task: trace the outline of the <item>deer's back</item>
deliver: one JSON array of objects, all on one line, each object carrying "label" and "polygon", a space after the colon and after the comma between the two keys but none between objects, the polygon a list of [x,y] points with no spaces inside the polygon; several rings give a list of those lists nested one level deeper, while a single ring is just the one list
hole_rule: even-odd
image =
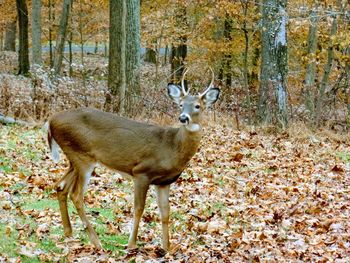
[{"label": "deer's back", "polygon": [[132,169],[140,163],[144,163],[146,168],[148,161],[150,166],[155,165],[150,162],[156,162],[160,161],[164,163],[161,169],[167,169],[172,166],[171,161],[167,159],[167,155],[171,157],[171,153],[176,146],[174,141],[177,130],[173,128],[167,129],[158,126],[146,124],[131,120],[112,114],[89,108],[83,108],[74,110],[66,111],[55,114],[50,120],[50,129],[52,136],[70,160],[80,158],[89,158],[95,162],[99,162],[113,169],[132,174]]}]

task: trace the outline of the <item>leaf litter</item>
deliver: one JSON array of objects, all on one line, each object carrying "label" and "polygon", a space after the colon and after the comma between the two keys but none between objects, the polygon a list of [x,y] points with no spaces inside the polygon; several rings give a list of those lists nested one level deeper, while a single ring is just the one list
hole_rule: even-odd
[{"label": "leaf litter", "polygon": [[[20,262],[35,258],[40,261],[58,261],[64,258],[69,262],[123,262],[132,260],[136,262],[161,262],[166,261],[189,262],[294,262],[300,261],[327,262],[346,262],[350,257],[350,148],[349,142],[325,137],[295,137],[286,132],[279,134],[271,134],[260,131],[239,131],[220,125],[207,127],[199,152],[193,158],[181,177],[171,188],[171,250],[165,254],[161,247],[161,228],[153,188],[149,193],[146,208],[139,233],[139,249],[126,251],[126,242],[131,224],[132,212],[132,183],[121,178],[118,174],[100,167],[94,173],[85,197],[89,217],[96,228],[102,228],[100,235],[105,250],[97,251],[89,243],[84,233],[82,224],[74,209],[70,211],[75,238],[64,239],[59,210],[54,189],[54,184],[64,173],[67,163],[54,164],[49,157],[42,131],[26,128],[2,126],[0,131],[0,221],[5,240],[15,244],[0,244],[0,262]],[[44,206],[39,203],[51,202]],[[44,244],[51,244],[48,249]]]}]

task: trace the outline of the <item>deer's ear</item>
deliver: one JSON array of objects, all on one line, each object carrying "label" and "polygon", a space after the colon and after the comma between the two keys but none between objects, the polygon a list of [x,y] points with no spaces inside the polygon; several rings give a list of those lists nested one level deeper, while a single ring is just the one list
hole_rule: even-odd
[{"label": "deer's ear", "polygon": [[215,103],[218,99],[220,94],[220,90],[217,88],[209,88],[202,96],[202,98],[206,106],[206,108],[208,108]]},{"label": "deer's ear", "polygon": [[170,83],[169,83],[167,87],[169,97],[175,102],[178,104],[180,103],[180,100],[182,93],[181,87],[177,85]]}]

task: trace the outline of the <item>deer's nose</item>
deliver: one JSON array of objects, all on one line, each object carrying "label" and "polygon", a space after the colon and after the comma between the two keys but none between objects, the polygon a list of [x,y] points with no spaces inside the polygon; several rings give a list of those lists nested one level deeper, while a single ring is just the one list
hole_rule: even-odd
[{"label": "deer's nose", "polygon": [[189,117],[187,115],[183,114],[181,115],[180,115],[179,119],[181,123],[186,124],[184,123],[189,123]]}]

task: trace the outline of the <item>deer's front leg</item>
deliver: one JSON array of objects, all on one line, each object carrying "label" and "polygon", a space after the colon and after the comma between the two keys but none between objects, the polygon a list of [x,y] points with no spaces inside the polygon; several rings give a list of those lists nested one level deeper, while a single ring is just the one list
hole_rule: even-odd
[{"label": "deer's front leg", "polygon": [[169,214],[170,210],[169,199],[169,195],[170,185],[156,185],[157,200],[159,209],[161,215],[162,229],[162,243],[163,249],[167,251],[169,248]]},{"label": "deer's front leg", "polygon": [[128,248],[136,248],[136,242],[139,225],[144,209],[146,197],[149,186],[149,181],[143,176],[139,176],[134,178],[134,211],[133,222],[133,226],[129,239],[128,244]]}]

